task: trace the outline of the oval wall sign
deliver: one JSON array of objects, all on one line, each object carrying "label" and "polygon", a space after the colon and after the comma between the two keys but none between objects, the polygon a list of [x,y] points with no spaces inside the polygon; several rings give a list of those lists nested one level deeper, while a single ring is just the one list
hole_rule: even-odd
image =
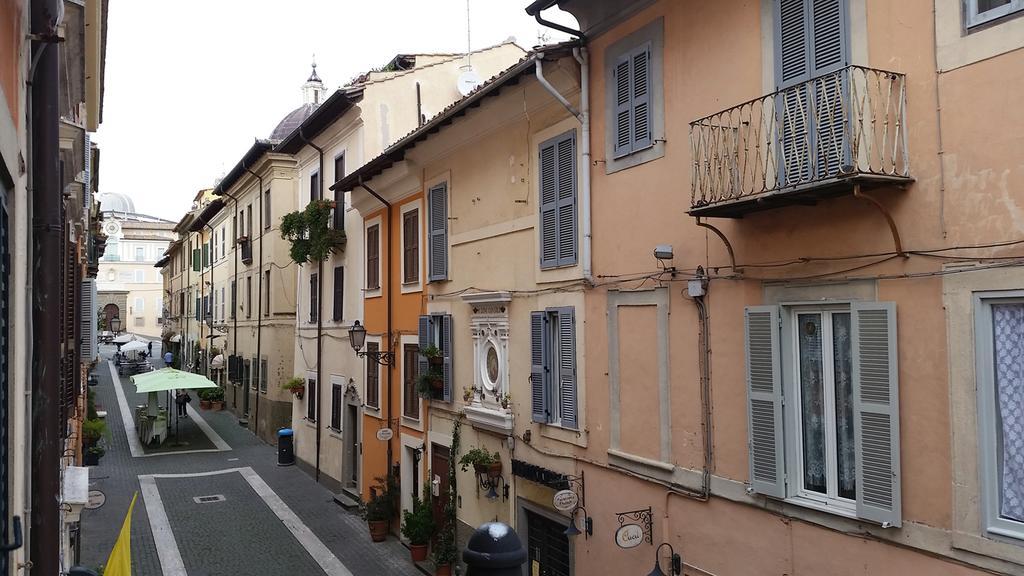
[{"label": "oval wall sign", "polygon": [[644,530],[639,524],[623,524],[615,533],[615,539],[616,543],[620,548],[629,549],[640,545],[644,540]]},{"label": "oval wall sign", "polygon": [[376,438],[381,441],[387,441],[393,438],[394,434],[392,429],[388,428],[382,428],[376,432]]},{"label": "oval wall sign", "polygon": [[578,497],[576,493],[570,490],[562,490],[555,493],[553,497],[553,505],[555,509],[562,511],[567,511],[575,508],[578,502]]}]

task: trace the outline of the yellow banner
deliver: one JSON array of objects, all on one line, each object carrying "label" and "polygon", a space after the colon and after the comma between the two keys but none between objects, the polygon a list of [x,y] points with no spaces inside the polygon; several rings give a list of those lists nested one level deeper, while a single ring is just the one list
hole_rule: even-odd
[{"label": "yellow banner", "polygon": [[130,542],[131,532],[131,520],[133,508],[137,497],[137,491],[133,496],[123,524],[121,530],[104,568],[104,576],[132,576],[131,559],[131,546]]}]

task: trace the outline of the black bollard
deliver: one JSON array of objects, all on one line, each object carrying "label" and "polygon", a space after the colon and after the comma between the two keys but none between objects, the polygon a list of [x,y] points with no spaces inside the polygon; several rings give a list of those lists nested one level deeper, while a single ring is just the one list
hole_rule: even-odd
[{"label": "black bollard", "polygon": [[498,522],[488,522],[479,527],[470,538],[462,555],[467,567],[467,576],[521,576],[521,566],[526,562],[528,555],[515,531],[508,525]]}]

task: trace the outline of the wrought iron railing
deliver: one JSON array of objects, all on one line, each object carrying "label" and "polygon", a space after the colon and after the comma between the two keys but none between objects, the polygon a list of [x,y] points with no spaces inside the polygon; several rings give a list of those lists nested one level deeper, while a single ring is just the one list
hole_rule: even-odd
[{"label": "wrought iron railing", "polygon": [[837,71],[741,104],[690,123],[690,135],[693,157],[691,212],[700,212],[702,208],[760,198],[789,190],[803,190],[853,177],[905,180],[910,178],[906,138],[906,82],[903,74],[849,65]]}]

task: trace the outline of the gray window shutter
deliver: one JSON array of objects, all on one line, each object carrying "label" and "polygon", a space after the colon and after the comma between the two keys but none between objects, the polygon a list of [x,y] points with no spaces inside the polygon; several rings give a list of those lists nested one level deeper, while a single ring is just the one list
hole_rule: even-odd
[{"label": "gray window shutter", "polygon": [[420,315],[418,322],[418,344],[420,353],[418,357],[418,372],[421,376],[427,374],[429,368],[427,358],[422,353],[431,345],[432,341],[431,336],[432,336],[431,325],[432,317],[428,315]]},{"label": "gray window shutter", "polygon": [[632,152],[651,146],[653,142],[652,132],[650,96],[651,58],[651,44],[647,43],[632,52],[630,67],[632,75],[631,81],[632,95]]},{"label": "gray window shutter", "polygon": [[96,298],[96,288],[94,279],[88,278],[82,280],[81,289],[81,300],[82,304],[80,312],[81,334],[81,361],[90,362],[97,356],[96,329],[97,321]]},{"label": "gray window shutter", "polygon": [[780,360],[779,311],[778,306],[753,306],[745,309],[746,366],[748,401],[749,450],[750,466],[750,485],[753,492],[781,498],[785,497],[784,446],[782,407],[783,398]]},{"label": "gray window shutter", "polygon": [[428,220],[429,234],[429,281],[445,281],[448,277],[448,247],[447,228],[448,222],[447,211],[447,183],[442,183],[428,190],[429,216]]},{"label": "gray window shutter", "polygon": [[575,265],[577,259],[577,239],[576,202],[577,174],[575,131],[571,131],[565,138],[558,141],[556,145],[557,161],[557,266]]},{"label": "gray window shutter", "polygon": [[857,515],[861,518],[877,522],[885,526],[901,527],[899,408],[896,309],[894,302],[864,302],[851,304],[852,320],[853,378],[855,387],[854,412],[857,482]]},{"label": "gray window shutter", "polygon": [[556,147],[555,142],[542,144],[540,151],[540,230],[539,234],[540,244],[540,268],[548,268],[558,266],[558,222],[557,218],[558,198],[558,175],[556,159]]},{"label": "gray window shutter", "polygon": [[453,377],[453,350],[452,327],[452,315],[446,314],[439,317],[441,321],[441,326],[440,335],[444,361],[443,368],[444,372],[443,393],[443,400],[450,403],[452,399]]},{"label": "gray window shutter", "polygon": [[613,71],[613,81],[616,88],[615,107],[615,124],[613,128],[613,135],[614,141],[613,152],[615,159],[631,153],[633,140],[632,131],[633,124],[631,115],[632,109],[632,79],[630,73],[630,54],[626,53],[617,59]]},{"label": "gray window shutter", "polygon": [[577,390],[574,309],[570,307],[557,309],[558,326],[557,333],[559,356],[558,376],[559,380],[559,408],[562,427],[573,429],[577,428]]},{"label": "gray window shutter", "polygon": [[814,82],[814,95],[812,120],[814,128],[811,138],[815,155],[816,177],[821,178],[838,174],[842,167],[849,164],[845,134],[846,130],[845,120],[850,112],[845,104],[848,91],[848,82],[845,74],[838,72],[848,64],[845,28],[846,0],[813,0],[809,9],[811,17],[810,44],[811,76],[819,79]]},{"label": "gray window shutter", "polygon": [[776,88],[783,91],[776,100],[777,129],[779,136],[779,184],[795,184],[810,179],[810,144],[808,132],[810,110],[807,89],[805,82],[810,79],[809,0],[779,0],[776,4],[775,47]]},{"label": "gray window shutter", "polygon": [[533,311],[531,315],[531,379],[532,421],[546,423],[548,419],[546,384],[546,372],[545,368],[546,360],[546,313],[542,311]]}]

